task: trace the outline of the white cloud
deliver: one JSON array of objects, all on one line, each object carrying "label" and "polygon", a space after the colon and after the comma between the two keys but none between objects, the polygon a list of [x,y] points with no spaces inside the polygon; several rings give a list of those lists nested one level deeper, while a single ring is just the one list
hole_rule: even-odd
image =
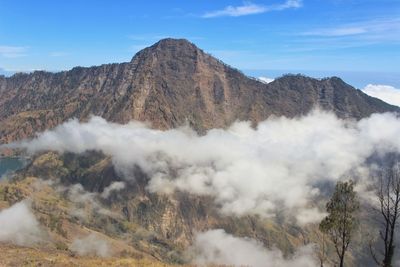
[{"label": "white cloud", "polygon": [[373,97],[375,97],[380,99],[390,104],[400,106],[400,89],[398,89],[392,86],[386,85],[378,85],[368,84],[363,90],[363,92]]},{"label": "white cloud", "polygon": [[210,18],[226,16],[235,17],[250,15],[264,13],[271,11],[277,11],[292,8],[298,8],[302,6],[302,0],[288,0],[281,4],[267,6],[254,4],[250,2],[246,2],[240,6],[228,6],[221,10],[213,11],[205,13],[202,17],[205,18]]},{"label": "white cloud", "polygon": [[15,204],[8,208],[4,209],[0,211],[0,242],[9,242],[18,245],[31,245],[38,242],[42,241],[42,233],[39,224],[31,210],[30,211],[29,205],[25,200]]},{"label": "white cloud", "polygon": [[231,16],[235,17],[240,16],[263,13],[267,11],[267,7],[250,3],[245,3],[244,5],[235,7],[233,6],[228,6],[222,10],[208,12],[202,16],[205,18],[208,18],[226,16]]},{"label": "white cloud", "polygon": [[13,58],[26,56],[26,53],[27,47],[17,46],[0,46],[0,55],[7,58]]},{"label": "white cloud", "polygon": [[292,257],[285,259],[280,251],[276,249],[267,249],[263,247],[261,243],[249,238],[240,238],[227,234],[224,230],[219,229],[215,230],[210,230],[206,232],[196,234],[192,247],[188,250],[188,254],[193,258],[193,263],[202,265],[213,264],[233,266],[270,267],[314,267],[318,266],[314,258],[314,249],[312,245],[301,247]]},{"label": "white cloud", "polygon": [[400,19],[397,17],[388,17],[384,19],[362,20],[355,21],[353,18],[351,22],[336,23],[333,25],[325,25],[298,32],[293,32],[293,38],[290,40],[285,49],[288,52],[305,52],[321,50],[326,50],[345,49],[359,47],[372,46],[380,44],[398,44],[400,41]]},{"label": "white cloud", "polygon": [[275,80],[273,78],[263,77],[258,77],[259,80],[264,83],[267,84]]},{"label": "white cloud", "polygon": [[371,40],[385,39],[389,39],[398,38],[397,36],[393,36],[393,34],[400,32],[400,20],[397,18],[392,19],[388,18],[389,19],[379,20],[362,21],[351,23],[344,24],[333,27],[328,27],[320,28],[305,32],[302,33],[302,35],[309,36],[332,37],[360,36]]},{"label": "white cloud", "polygon": [[75,239],[71,245],[70,247],[71,251],[75,251],[78,255],[83,256],[89,255],[93,256],[104,257],[102,258],[111,256],[111,252],[110,250],[109,243],[104,239],[99,236],[99,235],[93,233],[81,239]]},{"label": "white cloud", "polygon": [[[58,186],[58,190],[62,192],[66,193],[69,200],[81,206],[82,204],[87,205],[91,208],[91,210],[100,214],[113,217],[118,217],[119,215],[103,207],[99,201],[98,196],[105,198],[109,196],[112,191],[118,190],[122,189],[120,183],[116,182],[116,184],[114,183],[104,189],[104,196],[96,192],[89,192],[85,190],[81,184],[77,183],[66,187],[64,186]],[[78,217],[85,220],[88,215],[85,211],[84,213],[81,207],[79,208],[74,208],[71,210],[71,214]]]},{"label": "white cloud", "polygon": [[112,192],[116,192],[121,190],[125,188],[125,183],[123,182],[112,182],[108,187],[104,188],[103,192],[101,193],[101,197],[106,198],[108,198]]},{"label": "white cloud", "polygon": [[273,216],[278,212],[295,218],[299,224],[318,222],[324,214],[313,204],[320,193],[319,188],[320,184],[333,183],[351,174],[353,178],[368,179],[366,159],[375,153],[400,152],[400,120],[393,114],[375,114],[358,122],[341,120],[331,113],[316,111],[306,116],[292,119],[284,118],[272,118],[260,123],[256,129],[252,128],[248,122],[237,122],[227,129],[213,129],[203,136],[199,136],[187,127],[164,131],[149,129],[145,124],[134,122],[124,125],[110,123],[99,117],[93,117],[86,123],[81,123],[77,120],[72,120],[41,134],[35,139],[10,146],[26,147],[32,153],[43,150],[53,150],[79,153],[89,150],[99,150],[111,157],[115,166],[129,179],[133,165],[140,166],[150,179],[147,187],[149,191],[168,194],[177,190],[199,195],[206,195],[214,198],[222,213],[238,215],[257,214],[264,217]]},{"label": "white cloud", "polygon": [[311,208],[307,209],[303,209],[299,211],[296,217],[297,220],[300,225],[304,225],[321,221],[327,214],[323,212],[322,212],[317,208]]},{"label": "white cloud", "polygon": [[307,35],[327,36],[329,37],[330,36],[334,37],[335,36],[344,36],[361,34],[367,32],[367,30],[365,28],[361,27],[341,27],[337,28],[334,28],[321,30],[317,30],[304,33],[302,34]]}]

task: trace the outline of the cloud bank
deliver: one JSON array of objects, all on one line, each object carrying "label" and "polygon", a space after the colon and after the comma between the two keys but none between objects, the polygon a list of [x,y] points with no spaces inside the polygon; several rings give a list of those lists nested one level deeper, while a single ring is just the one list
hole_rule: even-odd
[{"label": "cloud bank", "polygon": [[398,89],[392,86],[384,85],[378,85],[368,84],[363,90],[363,92],[373,97],[375,97],[380,99],[388,103],[393,105],[400,106],[400,89]]},{"label": "cloud bank", "polygon": [[358,122],[342,120],[329,112],[315,111],[306,116],[292,119],[284,118],[272,118],[260,123],[255,130],[248,122],[237,122],[227,129],[213,129],[203,136],[199,136],[193,131],[186,127],[164,131],[150,129],[145,124],[134,122],[124,125],[110,123],[99,117],[93,117],[86,123],[80,123],[76,120],[72,120],[41,134],[35,139],[11,145],[27,149],[32,153],[45,150],[80,153],[89,150],[98,150],[111,157],[116,168],[126,175],[126,179],[133,179],[131,169],[137,165],[150,177],[147,189],[151,192],[169,194],[177,190],[194,194],[213,197],[222,213],[237,215],[257,214],[263,217],[270,217],[279,214],[289,215],[302,224],[317,222],[325,215],[313,204],[321,195],[320,189],[341,179],[368,179],[368,167],[365,162],[373,154],[384,154],[390,152],[400,152],[400,120],[393,114],[375,114]]},{"label": "cloud bank", "polygon": [[280,4],[272,5],[267,6],[263,5],[254,4],[250,2],[246,2],[240,6],[228,6],[221,10],[218,10],[205,13],[202,17],[205,18],[211,18],[228,16],[231,17],[236,17],[250,15],[259,14],[268,12],[273,11],[278,11],[286,9],[294,8],[298,8],[302,6],[302,0],[288,0],[285,2]]},{"label": "cloud bank", "polygon": [[4,209],[0,211],[0,242],[9,242],[18,245],[32,245],[42,240],[42,233],[39,224],[31,210],[30,211],[29,205],[26,201],[22,201],[15,204],[8,208]]},{"label": "cloud bank", "polygon": [[210,230],[206,232],[197,234],[193,244],[188,250],[188,254],[193,256],[193,263],[201,265],[214,264],[224,264],[230,266],[275,267],[314,267],[318,266],[315,261],[314,256],[314,249],[311,245],[302,247],[289,259],[284,258],[281,251],[275,249],[269,250],[263,247],[261,243],[249,238],[240,238],[227,234],[224,230],[219,229],[215,230]]}]

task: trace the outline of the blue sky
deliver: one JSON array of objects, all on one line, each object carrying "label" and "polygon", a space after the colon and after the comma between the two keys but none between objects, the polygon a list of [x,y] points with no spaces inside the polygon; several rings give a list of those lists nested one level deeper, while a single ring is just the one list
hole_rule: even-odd
[{"label": "blue sky", "polygon": [[227,1],[223,0],[139,1],[73,1],[36,1],[0,0],[0,69],[11,72],[41,69],[53,71],[69,69],[75,66],[88,66],[106,63],[129,61],[136,52],[162,38],[169,37],[187,38],[206,51],[253,76],[265,76],[272,77],[288,72],[300,72],[315,76],[340,75],[353,84],[360,87],[369,83],[389,84],[400,88],[400,0],[281,0]]}]

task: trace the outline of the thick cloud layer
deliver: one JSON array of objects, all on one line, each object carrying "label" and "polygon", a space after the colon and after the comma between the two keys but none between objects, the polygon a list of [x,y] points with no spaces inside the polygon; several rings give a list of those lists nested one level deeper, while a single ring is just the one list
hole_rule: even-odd
[{"label": "thick cloud layer", "polygon": [[223,230],[220,229],[216,230],[212,230],[202,233],[196,235],[192,247],[188,250],[188,254],[193,256],[193,263],[201,265],[214,264],[223,264],[231,266],[274,267],[312,267],[317,266],[314,256],[314,250],[311,245],[300,248],[291,258],[285,259],[280,251],[276,249],[269,250],[265,248],[258,242],[252,239],[246,238],[239,238],[228,234]]},{"label": "thick cloud layer", "polygon": [[369,95],[380,99],[390,104],[400,106],[400,89],[398,89],[392,86],[386,85],[378,85],[368,84],[363,90],[365,93]]},{"label": "thick cloud layer", "polygon": [[319,221],[323,215],[312,203],[320,194],[321,186],[350,176],[365,179],[369,174],[364,161],[374,153],[382,154],[400,150],[400,120],[393,114],[376,114],[358,122],[341,120],[330,113],[316,111],[306,116],[293,119],[283,118],[272,118],[260,123],[256,129],[252,128],[248,122],[237,122],[226,130],[218,129],[210,130],[205,136],[199,136],[187,127],[165,131],[150,129],[142,123],[134,122],[124,125],[110,123],[99,117],[93,117],[88,123],[80,123],[75,119],[41,134],[35,139],[23,142],[14,146],[27,148],[32,153],[43,150],[68,151],[78,153],[90,150],[99,150],[112,157],[115,166],[125,174],[127,179],[133,178],[129,170],[135,165],[139,166],[151,177],[147,188],[152,192],[171,193],[175,190],[187,191],[193,194],[213,196],[223,212],[236,215],[257,214],[264,216],[273,216],[278,211],[293,215],[302,224]]},{"label": "thick cloud layer", "polygon": [[32,245],[42,240],[42,233],[39,224],[31,210],[30,211],[29,205],[26,201],[22,201],[6,209],[0,210],[0,242],[9,242],[18,245]]}]

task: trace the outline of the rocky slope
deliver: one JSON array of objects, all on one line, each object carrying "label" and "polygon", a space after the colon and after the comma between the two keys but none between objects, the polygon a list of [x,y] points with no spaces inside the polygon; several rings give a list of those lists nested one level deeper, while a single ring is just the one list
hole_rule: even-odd
[{"label": "rocky slope", "polygon": [[6,143],[31,136],[36,132],[53,127],[70,118],[75,117],[83,120],[92,114],[101,116],[111,121],[124,123],[132,119],[151,122],[153,127],[163,129],[175,127],[187,123],[200,132],[217,127],[224,127],[236,120],[249,120],[256,122],[266,119],[269,115],[284,115],[290,117],[306,113],[316,105],[333,111],[341,117],[361,118],[376,112],[394,111],[399,109],[367,95],[345,83],[337,77],[319,80],[299,75],[286,75],[269,84],[265,84],[250,78],[209,55],[186,40],[164,39],[136,54],[129,63],[109,64],[88,68],[76,67],[69,71],[54,73],[39,71],[29,74],[16,74],[8,79],[0,75],[0,143]]},{"label": "rocky slope", "polygon": [[[30,250],[20,249],[30,257],[30,262],[41,262],[43,255],[60,263],[68,262],[73,265],[85,266],[85,262],[96,262],[96,256],[77,257],[71,250],[71,244],[75,238],[94,232],[108,241],[112,257],[106,257],[111,264],[113,259],[121,257],[121,262],[131,262],[132,266],[156,266],[160,262],[183,264],[187,261],[186,249],[190,246],[196,232],[212,229],[224,229],[235,236],[250,237],[258,240],[270,248],[277,247],[289,256],[299,245],[318,241],[315,231],[317,226],[310,226],[303,229],[288,222],[271,219],[263,219],[258,216],[249,215],[240,217],[222,215],[215,206],[211,197],[193,196],[187,193],[178,192],[168,196],[146,191],[147,179],[145,174],[136,173],[136,181],[125,181],[126,185],[124,189],[113,192],[106,199],[100,195],[111,183],[124,179],[114,169],[111,159],[96,152],[89,152],[79,155],[68,153],[62,155],[52,152],[48,152],[36,156],[24,170],[19,171],[10,183],[0,183],[0,208],[7,207],[26,199],[30,199],[32,209],[46,232],[46,242],[34,245],[39,249],[34,255]],[[8,246],[2,247],[0,242],[0,251],[6,250],[8,256],[4,260],[9,259],[15,251]],[[81,184],[83,188],[75,192],[76,184]]]}]

